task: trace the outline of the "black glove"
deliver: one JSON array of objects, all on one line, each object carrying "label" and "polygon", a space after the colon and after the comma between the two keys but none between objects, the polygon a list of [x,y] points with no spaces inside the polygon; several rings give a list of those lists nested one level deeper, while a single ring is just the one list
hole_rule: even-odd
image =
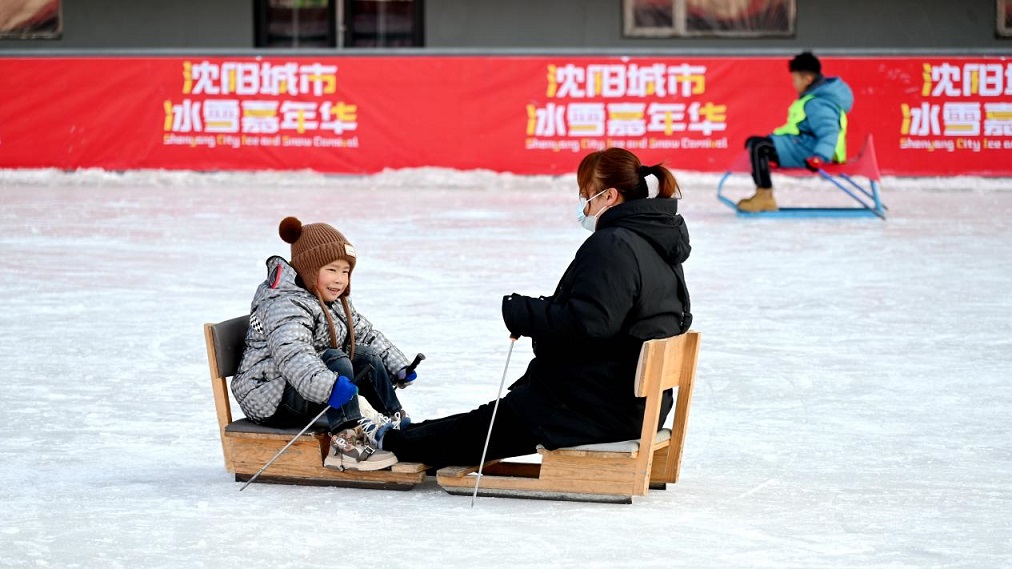
[{"label": "black glove", "polygon": [[523,296],[516,293],[512,293],[503,297],[502,306],[502,313],[504,322],[510,333],[510,338],[519,339],[522,335],[519,329],[521,319],[526,310],[526,304]]}]

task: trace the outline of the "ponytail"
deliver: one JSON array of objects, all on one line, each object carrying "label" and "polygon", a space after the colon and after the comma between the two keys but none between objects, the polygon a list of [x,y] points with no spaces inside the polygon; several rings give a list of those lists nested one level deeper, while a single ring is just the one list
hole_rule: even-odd
[{"label": "ponytail", "polygon": [[654,175],[658,181],[658,191],[655,197],[662,198],[681,198],[681,193],[680,188],[673,174],[665,167],[660,163],[651,166],[641,165],[638,169],[639,175],[643,178],[648,175]]},{"label": "ponytail", "polygon": [[577,170],[577,179],[581,193],[586,197],[594,195],[607,188],[614,188],[628,201],[650,197],[645,177],[653,175],[658,179],[658,192],[655,197],[668,198],[681,197],[680,189],[672,173],[660,163],[652,166],[643,165],[637,156],[625,149],[613,147],[605,150],[592,152],[583,158]]}]

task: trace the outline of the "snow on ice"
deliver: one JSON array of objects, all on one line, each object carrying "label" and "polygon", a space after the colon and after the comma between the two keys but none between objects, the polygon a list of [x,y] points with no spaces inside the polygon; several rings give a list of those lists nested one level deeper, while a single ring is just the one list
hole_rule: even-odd
[{"label": "snow on ice", "polygon": [[[0,567],[121,568],[491,567],[996,568],[1012,564],[1012,293],[1012,182],[1005,178],[886,179],[883,185],[889,220],[740,220],[713,198],[717,175],[679,173],[694,251],[685,268],[698,330],[704,335],[681,482],[625,506],[479,498],[476,508],[429,482],[409,492],[254,485],[242,493],[223,467],[200,326],[245,313],[269,254],[288,254],[276,228],[283,215],[333,223],[354,242],[361,256],[355,274],[355,305],[407,353],[426,353],[418,382],[401,397],[416,420],[469,409],[495,396],[509,342],[498,311],[502,294],[549,294],[586,233],[576,222],[576,179],[423,169],[353,177],[298,173],[244,173],[0,171],[0,240],[7,270],[0,302],[0,353],[4,374],[0,398]],[[834,203],[834,191],[811,180],[784,180],[777,194],[782,204]],[[518,377],[531,356],[529,341],[520,341],[509,374]],[[750,190],[745,176],[732,189],[742,196]]]}]

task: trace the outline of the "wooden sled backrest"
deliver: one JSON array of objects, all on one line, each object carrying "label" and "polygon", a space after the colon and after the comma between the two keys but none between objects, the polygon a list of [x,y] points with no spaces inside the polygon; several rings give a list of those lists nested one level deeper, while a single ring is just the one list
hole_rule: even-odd
[{"label": "wooden sled backrest", "polygon": [[638,365],[634,390],[637,397],[646,397],[674,387],[681,387],[693,377],[698,353],[699,333],[691,330],[681,335],[648,341],[643,344]]},{"label": "wooden sled backrest", "polygon": [[636,397],[646,397],[637,468],[643,472],[643,493],[649,485],[654,443],[659,429],[659,416],[662,403],[662,393],[669,388],[678,388],[674,412],[674,418],[667,461],[664,467],[664,477],[671,482],[676,482],[679,474],[698,357],[700,334],[691,330],[682,335],[648,341],[643,344],[638,365],[634,390]]},{"label": "wooden sled backrest", "polygon": [[228,395],[227,378],[233,376],[238,369],[244,348],[246,334],[249,324],[249,316],[245,315],[215,324],[205,324],[204,328],[211,381],[219,427],[222,434],[225,428],[232,420]]}]

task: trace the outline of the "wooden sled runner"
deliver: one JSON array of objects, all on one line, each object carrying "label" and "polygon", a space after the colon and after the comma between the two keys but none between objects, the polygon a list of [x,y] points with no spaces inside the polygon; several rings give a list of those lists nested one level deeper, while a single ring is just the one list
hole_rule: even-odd
[{"label": "wooden sled runner", "polygon": [[[739,210],[735,202],[723,195],[724,185],[731,175],[740,173],[751,174],[751,163],[747,151],[741,154],[723,175],[718,184],[717,193],[718,200],[734,210],[742,217],[877,217],[884,220],[887,207],[881,202],[880,189],[881,177],[874,149],[872,136],[868,135],[859,154],[843,164],[828,164],[814,174],[803,168],[795,169],[775,168],[775,173],[794,176],[808,176],[817,175],[831,184],[854,200],[858,205],[851,207],[781,207],[777,211],[757,212],[747,212]],[[868,182],[867,188],[856,181],[855,176],[867,178]]]},{"label": "wooden sled runner", "polygon": [[[646,399],[641,438],[637,440],[563,448],[550,451],[539,447],[542,464],[500,461],[485,463],[480,481],[479,495],[489,496],[622,503],[631,503],[633,497],[646,495],[648,489],[662,489],[678,480],[696,369],[700,336],[698,332],[690,331],[683,335],[645,342],[642,348],[636,374],[635,395]],[[441,468],[437,473],[437,483],[451,494],[472,495],[478,467],[455,467]],[[670,388],[677,388],[673,429],[658,429],[662,392]]]},{"label": "wooden sled runner", "polygon": [[[212,386],[226,470],[239,482],[247,481],[297,434],[302,428],[280,429],[262,426],[245,419],[233,421],[226,379],[236,373],[242,355],[249,319],[248,315],[215,324],[204,324],[204,331]],[[339,471],[323,467],[323,460],[329,450],[329,438],[326,424],[320,421],[306,432],[258,478],[256,482],[308,485],[320,485],[399,490],[408,490],[425,480],[425,465],[412,463],[398,463],[389,469],[376,471]]]}]

